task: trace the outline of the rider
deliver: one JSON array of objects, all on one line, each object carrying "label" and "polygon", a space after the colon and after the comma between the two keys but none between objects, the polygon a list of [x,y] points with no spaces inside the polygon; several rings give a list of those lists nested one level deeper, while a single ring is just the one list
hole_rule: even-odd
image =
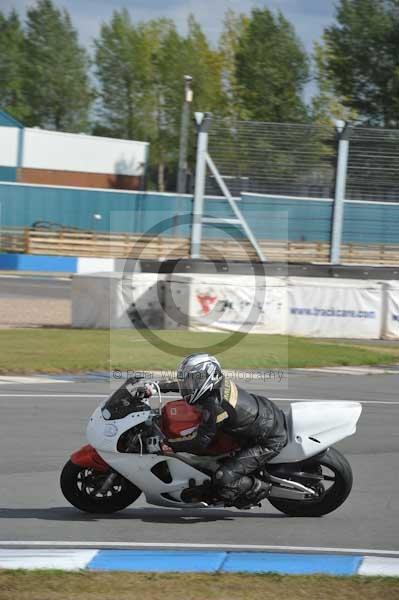
[{"label": "rider", "polygon": [[168,444],[177,452],[203,453],[212,442],[219,429],[240,441],[240,449],[232,456],[223,460],[215,474],[213,482],[221,497],[227,505],[243,507],[261,500],[269,495],[271,484],[254,477],[253,473],[262,468],[266,462],[278,455],[287,442],[287,433],[284,414],[273,402],[262,396],[248,392],[225,377],[217,359],[209,354],[193,354],[183,359],[177,369],[177,381],[160,381],[159,385],[162,392],[179,392],[187,403],[194,405],[202,412],[200,425],[192,434],[176,439],[169,439]]}]

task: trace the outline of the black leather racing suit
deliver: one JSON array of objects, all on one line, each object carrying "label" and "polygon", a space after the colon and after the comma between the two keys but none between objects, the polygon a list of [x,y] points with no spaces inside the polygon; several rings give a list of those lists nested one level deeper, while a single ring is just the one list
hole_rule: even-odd
[{"label": "black leather racing suit", "polygon": [[[180,438],[167,440],[171,447],[178,452],[203,453],[212,442],[219,428],[240,442],[240,450],[230,457],[221,461],[221,465],[215,475],[215,484],[218,488],[220,496],[227,502],[233,503],[235,499],[249,491],[253,484],[253,479],[249,475],[260,468],[269,460],[277,455],[287,443],[287,434],[284,413],[273,402],[262,396],[251,394],[233,382],[226,379],[221,390],[213,391],[206,397],[199,400],[196,406],[202,413],[202,422],[193,434]],[[178,392],[177,382],[160,382],[161,392]]]}]

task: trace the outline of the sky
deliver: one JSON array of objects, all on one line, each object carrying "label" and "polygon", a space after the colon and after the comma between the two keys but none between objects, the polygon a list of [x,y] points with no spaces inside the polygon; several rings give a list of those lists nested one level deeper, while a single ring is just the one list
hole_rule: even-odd
[{"label": "sky", "polygon": [[[307,51],[312,52],[313,43],[319,39],[325,27],[329,25],[334,19],[336,0],[53,0],[56,5],[66,8],[70,14],[74,25],[79,31],[80,41],[90,48],[93,38],[97,35],[102,22],[108,21],[114,10],[124,8],[128,8],[133,20],[139,21],[162,17],[172,18],[181,32],[185,31],[188,14],[193,13],[202,26],[208,38],[216,45],[222,27],[224,14],[227,8],[231,8],[237,12],[249,13],[253,7],[265,7],[275,10],[280,10],[284,15],[294,26]],[[0,10],[6,13],[14,7],[22,16],[28,6],[34,4],[34,0],[0,0]],[[306,97],[311,96],[314,92],[314,87],[311,83],[306,90]]]}]

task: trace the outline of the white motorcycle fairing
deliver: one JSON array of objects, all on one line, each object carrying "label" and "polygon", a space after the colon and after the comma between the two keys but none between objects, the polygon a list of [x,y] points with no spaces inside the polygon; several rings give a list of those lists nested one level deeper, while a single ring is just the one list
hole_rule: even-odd
[{"label": "white motorcycle fairing", "polygon": [[356,426],[362,411],[362,406],[359,402],[337,401],[330,401],[312,402],[300,402],[292,403],[286,417],[288,433],[288,442],[279,455],[272,459],[269,463],[286,463],[302,461],[321,452],[342,439],[352,435],[356,432]]},{"label": "white motorcycle fairing", "polygon": [[[132,413],[121,419],[115,420],[104,420],[100,406],[91,416],[87,429],[87,439],[106,463],[139,488],[144,494],[148,503],[155,505],[171,507],[203,507],[205,504],[185,503],[181,498],[182,491],[192,485],[198,486],[210,479],[210,474],[217,469],[218,459],[181,453],[175,456],[146,453],[136,453],[122,453],[117,450],[118,439],[126,431],[151,419],[152,411],[150,407],[146,410]],[[291,404],[287,417],[288,443],[278,456],[269,461],[274,464],[299,462],[323,452],[331,445],[355,433],[357,424],[362,408],[358,402],[300,402]],[[169,471],[169,477],[165,478],[155,466],[166,461]],[[207,473],[195,468],[195,464],[209,472]]]}]

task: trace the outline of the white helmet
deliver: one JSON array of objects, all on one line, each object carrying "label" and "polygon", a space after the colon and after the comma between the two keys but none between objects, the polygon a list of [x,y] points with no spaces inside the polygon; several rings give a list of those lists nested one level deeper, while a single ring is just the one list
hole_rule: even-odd
[{"label": "white helmet", "polygon": [[215,357],[205,353],[200,354],[194,354],[190,355],[181,361],[177,368],[177,376],[180,392],[182,396],[189,404],[193,404],[213,390],[221,388],[224,378],[219,361]]}]

